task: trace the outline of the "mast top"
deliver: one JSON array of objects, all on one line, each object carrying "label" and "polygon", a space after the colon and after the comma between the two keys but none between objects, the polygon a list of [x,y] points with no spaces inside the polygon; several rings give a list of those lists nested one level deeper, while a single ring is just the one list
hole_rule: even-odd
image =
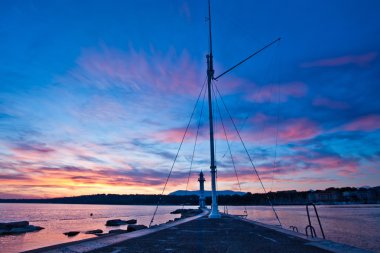
[{"label": "mast top", "polygon": [[211,22],[211,0],[208,0],[208,14],[209,30],[209,46],[210,54],[209,54],[212,62],[212,54],[213,56],[212,49],[212,31],[211,27],[212,29]]}]

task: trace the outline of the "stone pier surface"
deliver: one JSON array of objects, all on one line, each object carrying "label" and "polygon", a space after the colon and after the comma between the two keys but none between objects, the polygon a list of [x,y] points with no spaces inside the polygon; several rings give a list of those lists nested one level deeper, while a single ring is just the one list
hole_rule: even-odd
[{"label": "stone pier surface", "polygon": [[235,252],[261,252],[265,253],[278,252],[313,252],[317,253],[330,252],[342,252],[359,253],[367,251],[346,245],[332,242],[327,240],[315,239],[311,240],[297,233],[272,226],[225,215],[220,219],[210,219],[206,216],[207,212],[203,212],[202,214],[152,228],[125,234],[108,236],[84,240],[71,243],[52,246],[30,251],[31,252],[40,252],[59,253],[68,252],[72,253],[77,252],[104,252],[108,253],[141,252]]},{"label": "stone pier surface", "polygon": [[262,252],[266,253],[275,252],[312,252],[319,253],[332,251],[325,250],[309,245],[310,241],[285,234],[248,222],[223,215],[221,219],[210,219],[206,216],[193,221],[169,228],[159,232],[122,242],[118,244],[106,247],[92,252],[116,252],[120,253],[125,252]]}]

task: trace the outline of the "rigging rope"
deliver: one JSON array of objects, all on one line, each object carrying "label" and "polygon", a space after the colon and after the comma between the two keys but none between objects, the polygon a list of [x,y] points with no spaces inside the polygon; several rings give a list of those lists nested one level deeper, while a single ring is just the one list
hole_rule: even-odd
[{"label": "rigging rope", "polygon": [[[240,131],[242,131],[249,117],[250,116],[246,116],[243,121],[240,128]],[[229,151],[228,148],[224,153],[222,157],[222,159],[226,156]],[[231,146],[233,144],[232,142]]]},{"label": "rigging rope", "polygon": [[207,78],[205,78],[201,91],[200,91],[197,99],[192,112],[188,123],[184,134],[181,141],[175,157],[170,170],[163,189],[158,201],[156,207],[149,225],[149,227],[151,227],[158,209],[158,207],[162,199],[162,197],[164,193],[168,182],[170,177],[179,153],[181,149],[182,145],[187,133],[195,111],[197,106],[206,83]]},{"label": "rigging rope", "polygon": [[282,225],[279,218],[277,213],[273,206],[273,205],[270,199],[262,181],[249,153],[243,140],[240,134],[232,117],[228,109],[220,92],[216,84],[215,83],[215,87],[217,92],[218,93],[224,107],[229,116],[230,120],[231,120],[237,134],[243,146],[248,157],[256,175],[262,187],[268,201],[268,202],[271,206],[276,218],[280,225],[281,227]]},{"label": "rigging rope", "polygon": [[[186,188],[185,192],[187,192],[189,183],[190,176],[191,174],[194,157],[197,143],[199,132],[201,122],[202,118],[204,105],[206,93],[206,88],[203,97],[202,103],[199,120],[198,121],[197,129],[194,146],[193,148],[189,171],[187,181]],[[184,207],[185,203],[183,203],[182,208],[183,211]]]},{"label": "rigging rope", "polygon": [[[215,99],[214,100],[216,103],[218,112],[222,126],[223,130],[226,140],[228,148],[229,153],[231,158],[231,160],[234,170],[238,185],[240,193],[241,192],[242,192],[240,181],[238,175],[233,157],[231,149],[229,142],[229,140],[226,131],[223,121],[222,116],[217,98],[216,94],[215,93],[214,89],[212,89],[213,93]],[[244,208],[244,212],[247,216],[247,210],[245,205]]]},{"label": "rigging rope", "polygon": [[[278,143],[279,126],[280,116],[280,106],[281,94],[280,79],[280,75],[278,70],[277,72],[278,74],[275,83],[277,83],[278,88],[277,91],[277,108],[276,126],[275,143],[274,156],[273,163],[272,176],[272,180],[271,184],[270,191],[272,191],[274,183],[274,173],[277,167],[277,159],[278,153],[277,155]],[[276,49],[278,49],[279,45],[277,45]],[[278,69],[280,65],[281,64],[278,64]]]}]

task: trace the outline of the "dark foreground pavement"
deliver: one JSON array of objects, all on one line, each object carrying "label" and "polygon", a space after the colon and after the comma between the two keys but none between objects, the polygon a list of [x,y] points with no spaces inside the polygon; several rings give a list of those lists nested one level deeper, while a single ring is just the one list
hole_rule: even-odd
[{"label": "dark foreground pavement", "polygon": [[101,249],[96,250],[91,252],[108,252],[112,253],[135,252],[261,252],[265,253],[276,252],[321,252],[330,252],[305,244],[309,241],[266,228],[247,222],[229,217],[223,216],[222,219],[210,219],[204,217],[173,227],[158,232],[132,239]]}]

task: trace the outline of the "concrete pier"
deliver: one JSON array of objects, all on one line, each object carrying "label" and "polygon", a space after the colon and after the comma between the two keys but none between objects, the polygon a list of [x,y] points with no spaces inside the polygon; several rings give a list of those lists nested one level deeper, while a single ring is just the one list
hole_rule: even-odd
[{"label": "concrete pier", "polygon": [[314,246],[308,245],[309,241],[279,232],[241,220],[223,215],[221,219],[211,219],[204,217],[155,233],[126,241],[110,246],[92,252],[158,252],[263,252],[267,253],[274,252],[312,252],[319,253],[331,251],[321,249]]},{"label": "concrete pier", "polygon": [[329,252],[362,253],[367,251],[350,246],[326,240],[316,239],[310,239],[298,233],[268,225],[227,215],[222,215],[222,219],[210,219],[207,217],[208,211],[204,210],[202,214],[152,228],[146,229],[124,234],[104,236],[80,241],[47,247],[30,251],[29,252],[61,253],[66,252],[74,253],[83,252],[98,252],[113,253],[136,252],[253,252],[262,252],[266,253],[277,252],[313,252],[318,253]]}]

